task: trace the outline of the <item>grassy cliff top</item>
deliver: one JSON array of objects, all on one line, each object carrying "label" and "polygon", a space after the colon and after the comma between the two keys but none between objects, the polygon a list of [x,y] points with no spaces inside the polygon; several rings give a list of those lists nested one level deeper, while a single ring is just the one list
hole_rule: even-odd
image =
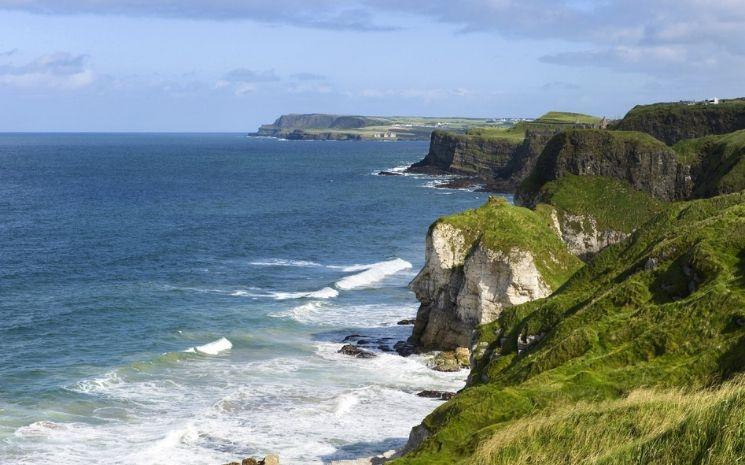
[{"label": "grassy cliff top", "polygon": [[[505,309],[496,322],[479,327],[478,344],[487,346],[484,352],[477,351],[469,386],[426,418],[423,425],[434,434],[416,451],[393,463],[400,465],[498,463],[525,463],[526,453],[534,459],[528,463],[660,464],[676,463],[717,464],[737,463],[745,449],[742,384],[739,380],[717,391],[706,390],[745,371],[745,192],[701,200],[671,204],[622,243],[606,248],[550,297]],[[678,401],[673,397],[680,388],[687,399]],[[527,336],[537,336],[537,342],[526,347]]]},{"label": "grassy cliff top", "polygon": [[613,125],[616,129],[644,131],[670,145],[674,144],[682,140],[701,137],[716,134],[724,134],[745,128],[745,99],[722,100],[717,104],[658,103],[649,105],[638,105],[633,108],[618,122]]},{"label": "grassy cliff top", "polygon": [[568,252],[565,245],[551,227],[551,218],[528,209],[511,205],[503,197],[490,197],[486,204],[478,208],[442,218],[436,223],[444,223],[455,227],[462,231],[468,244],[475,245],[479,240],[488,249],[508,253],[515,248],[529,252],[533,255],[538,269],[549,286],[554,290],[565,282],[583,263]]},{"label": "grassy cliff top", "polygon": [[733,99],[721,99],[717,105],[701,102],[697,103],[675,102],[661,102],[634,106],[625,116],[647,114],[654,114],[661,111],[670,112],[668,111],[679,112],[698,111],[703,110],[726,111],[730,109],[745,109],[745,98],[737,98]]},{"label": "grassy cliff top", "polygon": [[541,187],[539,194],[541,201],[557,208],[559,214],[566,213],[577,215],[590,216],[595,219],[600,230],[610,230],[630,233],[662,210],[665,203],[641,191],[635,189],[624,181],[604,177],[567,175],[557,180],[549,182]]},{"label": "grassy cliff top", "polygon": [[545,114],[533,121],[521,121],[511,127],[475,127],[467,130],[465,135],[470,136],[483,138],[502,139],[512,142],[521,142],[525,137],[527,131],[548,132],[557,132],[564,129],[569,129],[579,126],[584,127],[597,125],[602,119],[598,117],[577,113],[551,111]]},{"label": "grassy cliff top", "polygon": [[550,111],[538,118],[536,121],[546,123],[580,124],[591,125],[600,123],[602,118],[585,114],[568,112]]}]

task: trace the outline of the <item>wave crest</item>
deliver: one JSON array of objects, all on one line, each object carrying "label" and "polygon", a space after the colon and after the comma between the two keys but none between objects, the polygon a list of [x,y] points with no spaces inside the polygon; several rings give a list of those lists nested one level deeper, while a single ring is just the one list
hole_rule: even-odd
[{"label": "wave crest", "polygon": [[381,281],[389,276],[404,270],[412,268],[412,264],[410,262],[397,258],[395,259],[376,263],[371,265],[366,269],[360,273],[343,278],[336,282],[336,287],[343,290],[347,290],[368,287]]}]

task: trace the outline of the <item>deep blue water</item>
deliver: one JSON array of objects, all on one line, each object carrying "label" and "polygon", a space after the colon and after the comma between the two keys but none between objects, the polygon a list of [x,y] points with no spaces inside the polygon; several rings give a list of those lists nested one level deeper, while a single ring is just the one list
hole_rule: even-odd
[{"label": "deep blue water", "polygon": [[[376,176],[376,171],[415,162],[427,152],[426,142],[295,142],[247,138],[238,134],[110,135],[3,134],[0,138],[0,452],[3,463],[80,463],[103,458],[109,463],[221,463],[255,453],[278,452],[292,463],[318,463],[396,446],[435,404],[415,396],[416,389],[458,387],[461,377],[427,371],[424,360],[384,354],[369,362],[335,354],[345,333],[364,332],[404,339],[411,328],[394,325],[397,319],[414,316],[417,303],[405,286],[422,264],[426,227],[438,216],[482,204],[485,194],[429,188],[430,178],[406,176]],[[231,349],[183,352],[223,338],[231,342]],[[346,285],[339,280],[367,272]]]}]

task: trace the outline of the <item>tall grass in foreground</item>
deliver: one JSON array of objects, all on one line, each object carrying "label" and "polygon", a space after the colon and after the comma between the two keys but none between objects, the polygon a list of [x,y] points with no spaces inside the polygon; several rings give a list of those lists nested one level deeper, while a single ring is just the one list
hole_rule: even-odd
[{"label": "tall grass in foreground", "polygon": [[472,458],[475,465],[570,464],[626,465],[647,464],[671,465],[676,464],[736,465],[745,464],[745,376],[741,375],[717,389],[688,392],[681,390],[634,390],[626,398],[599,402],[583,402],[510,422],[479,445]]}]

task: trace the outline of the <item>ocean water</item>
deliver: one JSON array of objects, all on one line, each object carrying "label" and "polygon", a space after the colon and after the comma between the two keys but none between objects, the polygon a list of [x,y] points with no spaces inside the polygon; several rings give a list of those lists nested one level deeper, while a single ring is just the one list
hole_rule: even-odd
[{"label": "ocean water", "polygon": [[436,217],[482,204],[486,194],[430,188],[435,180],[419,176],[379,176],[374,173],[420,160],[428,145],[420,142],[296,142],[248,138],[237,134],[201,135],[26,135],[0,134],[0,459],[2,463],[214,464],[274,452],[287,464],[318,464],[337,459],[361,457],[402,445],[410,429],[439,404],[414,394],[423,389],[456,390],[463,386],[465,373],[439,373],[426,368],[426,356],[403,357],[380,351],[375,359],[356,359],[336,353],[347,335],[405,340],[412,328],[395,322],[415,315],[417,303],[406,286],[423,263],[426,228]]}]

